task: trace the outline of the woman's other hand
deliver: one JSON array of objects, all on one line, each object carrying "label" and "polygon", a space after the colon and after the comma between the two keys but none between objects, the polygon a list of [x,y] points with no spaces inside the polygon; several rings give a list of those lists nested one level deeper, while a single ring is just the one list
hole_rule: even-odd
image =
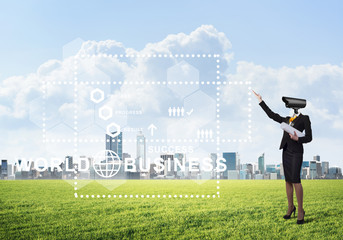
[{"label": "woman's other hand", "polygon": [[252,92],[255,94],[256,98],[260,101],[258,102],[262,102],[262,98],[260,94],[257,94],[253,89]]},{"label": "woman's other hand", "polygon": [[289,134],[291,139],[295,141],[299,141],[297,140],[299,139],[295,131],[294,132],[294,136],[293,134]]}]

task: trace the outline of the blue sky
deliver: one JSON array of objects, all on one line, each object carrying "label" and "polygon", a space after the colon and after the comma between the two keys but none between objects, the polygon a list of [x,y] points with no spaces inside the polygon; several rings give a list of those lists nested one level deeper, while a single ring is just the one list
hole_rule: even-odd
[{"label": "blue sky", "polygon": [[[318,154],[335,165],[343,166],[342,161],[338,156],[343,156],[341,148],[343,144],[343,109],[340,104],[343,100],[343,59],[342,54],[343,30],[343,2],[338,1],[169,1],[9,1],[0,3],[0,130],[4,137],[0,141],[0,152],[10,159],[9,153],[17,152],[18,146],[23,146],[22,152],[29,155],[31,150],[41,143],[41,130],[30,121],[30,108],[34,102],[41,102],[40,81],[45,77],[55,81],[70,80],[68,67],[72,64],[62,57],[62,47],[78,37],[86,41],[95,40],[82,47],[85,52],[102,54],[104,49],[115,51],[152,52],[155,48],[165,52],[194,50],[209,53],[214,49],[219,49],[222,59],[223,80],[236,81],[251,81],[254,89],[262,94],[272,109],[283,115],[289,114],[289,110],[285,108],[281,101],[281,96],[297,96],[307,98],[309,103],[303,113],[311,115],[315,139],[306,149],[304,158],[309,161],[314,155]],[[257,104],[253,106],[253,143],[248,146],[244,144],[223,144],[222,151],[240,151],[243,162],[254,162],[262,151],[266,153],[267,162],[280,163],[280,153],[277,148],[281,132],[277,125],[265,124],[266,117]],[[96,63],[105,70],[107,66],[128,78],[147,66],[165,71],[165,66],[152,60],[139,65],[107,62],[97,58]],[[235,89],[223,87],[221,96],[228,108],[243,95]],[[148,87],[141,94],[147,105],[161,102],[161,96],[153,95]],[[222,131],[228,137],[231,133],[230,127],[232,123],[228,121]],[[114,95],[113,99],[122,99],[124,92],[133,90],[123,88],[120,93]],[[69,106],[56,106],[59,111],[68,115]],[[158,79],[158,73],[152,71],[145,76]],[[199,65],[201,70],[210,70],[210,65]],[[91,65],[86,60],[82,68],[89,70]],[[68,97],[68,93],[62,91],[59,100]],[[33,136],[38,138],[30,144],[26,141]],[[127,101],[134,101],[136,96],[132,95]],[[224,113],[220,117],[230,118]],[[277,144],[267,144],[271,141]],[[186,40],[188,46],[183,45]]]},{"label": "blue sky", "polygon": [[159,41],[169,34],[183,32],[188,33],[203,24],[212,24],[220,31],[224,32],[232,43],[236,61],[242,60],[273,67],[321,64],[325,63],[338,64],[342,62],[342,52],[343,33],[341,24],[343,20],[343,5],[342,1],[203,1],[64,1],[21,1],[16,0],[0,2],[0,30],[1,34],[0,43],[0,80],[13,75],[20,75],[35,71],[39,65],[49,59],[62,59],[61,46],[78,37],[87,40],[99,40],[114,39],[124,43],[126,47],[131,47],[138,50],[144,48],[146,43]]}]

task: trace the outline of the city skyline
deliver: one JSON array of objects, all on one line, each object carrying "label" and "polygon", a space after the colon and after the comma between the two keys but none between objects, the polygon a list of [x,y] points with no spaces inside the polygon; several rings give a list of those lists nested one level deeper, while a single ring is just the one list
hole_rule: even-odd
[{"label": "city skyline", "polygon": [[[175,169],[174,159],[182,161],[188,169],[188,159],[192,159],[192,156],[185,153],[172,152],[159,153],[159,157],[164,160],[165,169],[160,173],[156,173],[153,167],[154,163],[150,161],[150,157],[145,155],[146,151],[145,137],[141,130],[137,134],[136,156],[134,162],[137,168],[137,173],[125,173],[122,165],[118,174],[115,179],[182,179],[187,178],[204,179],[217,179],[217,174],[222,179],[283,179],[283,170],[282,163],[276,164],[272,164],[265,162],[265,154],[263,153],[258,157],[256,162],[249,162],[241,163],[239,152],[210,153],[206,156],[210,158],[215,169],[217,164],[216,161],[219,157],[225,158],[226,171],[220,172],[213,170],[212,173],[206,174],[200,169],[201,164],[199,159],[198,164],[199,173],[192,174],[187,171],[189,173],[179,173],[180,168]],[[89,162],[89,169],[85,172],[81,171],[80,174],[85,179],[95,178],[95,172],[91,167],[93,163],[94,156],[80,156],[84,161],[79,162],[72,156],[66,156],[60,166],[64,173],[58,173],[59,171],[51,166],[35,166],[34,161],[27,165],[32,172],[35,167],[42,168],[47,167],[49,173],[43,170],[43,174],[35,169],[35,173],[22,175],[18,175],[18,179],[33,178],[41,178],[48,177],[48,173],[52,176],[63,179],[73,178],[72,173],[74,168],[79,168],[84,169],[84,166],[78,166],[80,163],[84,165],[85,161]],[[342,168],[329,165],[329,161],[321,161],[320,155],[314,155],[312,160],[306,161],[304,159],[301,170],[301,179],[333,178],[334,175],[338,178],[342,176]],[[111,135],[105,133],[105,150],[115,151],[121,163],[126,158],[131,158],[131,154],[123,151],[123,133],[112,132]],[[1,179],[14,179],[18,168],[17,164],[8,164],[8,160],[1,160]],[[24,163],[21,172],[26,172]],[[149,159],[150,163],[148,168],[147,164]],[[139,166],[143,169],[149,169],[142,171]],[[140,160],[144,163],[141,166]],[[18,160],[19,164],[23,160]]]}]

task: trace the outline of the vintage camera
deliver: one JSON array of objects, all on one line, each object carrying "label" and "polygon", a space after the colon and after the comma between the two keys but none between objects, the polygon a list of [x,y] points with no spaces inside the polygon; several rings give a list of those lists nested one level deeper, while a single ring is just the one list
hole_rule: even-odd
[{"label": "vintage camera", "polygon": [[282,97],[282,101],[285,102],[285,106],[288,108],[292,108],[296,114],[298,113],[298,109],[303,108],[305,108],[306,104],[306,100],[304,99],[295,98],[289,97]]}]

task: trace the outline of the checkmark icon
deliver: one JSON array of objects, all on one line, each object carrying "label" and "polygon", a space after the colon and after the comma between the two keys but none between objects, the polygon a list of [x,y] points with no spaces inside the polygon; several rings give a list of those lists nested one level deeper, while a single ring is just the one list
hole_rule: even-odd
[{"label": "checkmark icon", "polygon": [[189,117],[193,112],[193,108],[188,112],[186,112]]}]

